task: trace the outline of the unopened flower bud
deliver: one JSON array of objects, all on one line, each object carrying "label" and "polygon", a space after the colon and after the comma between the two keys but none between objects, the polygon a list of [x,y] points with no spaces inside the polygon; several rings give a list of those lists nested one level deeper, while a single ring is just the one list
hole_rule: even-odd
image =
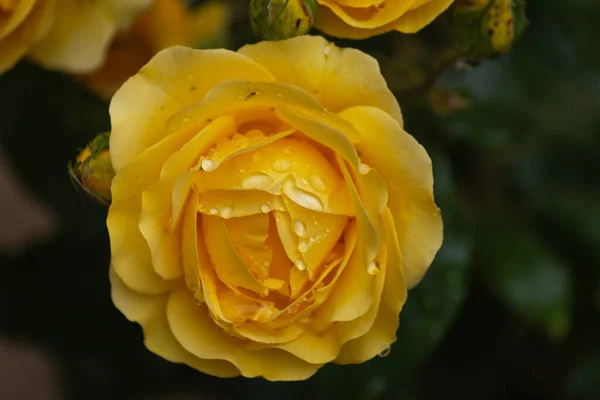
[{"label": "unopened flower bud", "polygon": [[522,33],[527,22],[525,14],[525,0],[457,0],[452,9],[451,17],[455,43],[466,57],[474,60],[478,60],[503,54],[507,52]]},{"label": "unopened flower bud", "polygon": [[249,5],[249,11],[252,28],[255,33],[265,39],[270,40],[281,40],[303,35],[309,32],[315,22],[317,13],[317,7],[316,0],[250,0]]},{"label": "unopened flower bud", "polygon": [[111,201],[111,183],[115,173],[111,163],[109,148],[109,142],[110,132],[97,135],[79,154],[74,164],[69,163],[68,169],[71,180],[76,187],[82,189],[93,198],[103,204],[108,205]]}]

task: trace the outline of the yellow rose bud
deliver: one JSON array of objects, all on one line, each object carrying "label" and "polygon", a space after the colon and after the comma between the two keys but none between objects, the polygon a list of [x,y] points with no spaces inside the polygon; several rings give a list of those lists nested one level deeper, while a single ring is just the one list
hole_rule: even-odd
[{"label": "yellow rose bud", "polygon": [[385,0],[317,0],[319,4],[319,18],[316,24],[316,28],[330,35],[342,38],[357,39],[363,39],[391,31],[399,31],[405,33],[416,33],[428,25],[452,4],[455,0],[399,0],[395,1]]},{"label": "yellow rose bud", "polygon": [[111,200],[111,183],[114,176],[114,171],[112,167],[108,145],[110,133],[102,133],[97,136],[79,153],[74,164],[69,164],[69,174],[74,184],[81,188],[92,197],[101,203],[108,205]]},{"label": "yellow rose bud", "polygon": [[442,243],[442,219],[434,201],[431,159],[415,139],[404,131],[401,110],[380,73],[376,60],[357,50],[339,48],[320,37],[302,36],[287,40],[244,46],[238,52],[175,47],[162,51],[114,94],[110,107],[111,122],[110,153],[116,174],[112,184],[112,200],[107,221],[111,245],[112,300],[127,318],[142,325],[146,347],[162,357],[219,377],[263,377],[269,380],[303,380],[327,363],[361,363],[385,351],[395,342],[400,313],[409,289],[419,283]]},{"label": "yellow rose bud", "polygon": [[149,4],[151,0],[104,1],[98,0],[0,0],[0,74],[9,69],[27,54],[44,67],[71,72],[86,72],[98,67],[104,56],[105,48],[116,32],[126,27],[136,15]]}]

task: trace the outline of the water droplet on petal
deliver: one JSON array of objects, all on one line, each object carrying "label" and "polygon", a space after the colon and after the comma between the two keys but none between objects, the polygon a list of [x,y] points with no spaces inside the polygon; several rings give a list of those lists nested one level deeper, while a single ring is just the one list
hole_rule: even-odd
[{"label": "water droplet on petal", "polygon": [[292,148],[290,147],[286,147],[285,149],[284,147],[283,153],[289,155],[293,153]]},{"label": "water droplet on petal", "polygon": [[293,230],[297,235],[303,237],[306,232],[306,226],[303,221],[299,220],[294,220],[293,223]]},{"label": "water droplet on petal", "polygon": [[370,168],[367,164],[361,163],[360,163],[358,167],[358,173],[361,175],[366,175],[369,173],[370,169]]},{"label": "water droplet on petal", "polygon": [[204,158],[206,159],[202,159],[201,164],[201,168],[205,171],[209,172],[214,170],[216,166],[214,162],[214,161]]},{"label": "water droplet on petal", "polygon": [[391,352],[391,347],[388,347],[379,354],[379,357],[387,357]]},{"label": "water droplet on petal", "polygon": [[282,159],[278,160],[273,163],[273,170],[276,172],[282,173],[288,171],[290,168],[291,164],[288,160]]},{"label": "water droplet on petal", "polygon": [[213,215],[217,215],[219,214],[219,210],[215,208],[211,208],[209,211],[210,214]]},{"label": "water droplet on petal", "polygon": [[321,177],[315,174],[313,174],[309,176],[309,181],[311,186],[316,190],[321,192],[325,191],[326,187],[324,182]]},{"label": "water droplet on petal", "polygon": [[301,253],[305,253],[308,249],[308,245],[307,241],[303,240],[302,240],[299,242],[298,249]]},{"label": "water droplet on petal", "polygon": [[328,45],[327,44],[324,48],[324,52],[325,56],[329,56],[331,52],[331,47]]},{"label": "water droplet on petal", "polygon": [[270,205],[266,204],[263,204],[261,207],[261,212],[266,213],[270,212],[271,210],[271,209]]},{"label": "water droplet on petal", "polygon": [[306,269],[306,265],[303,260],[298,259],[295,263],[296,269],[297,267],[300,271],[304,271]]},{"label": "water droplet on petal", "polygon": [[258,174],[254,175],[251,175],[245,178],[242,183],[242,187],[245,189],[265,189],[273,183],[273,179],[265,174]]},{"label": "water droplet on petal", "polygon": [[290,179],[285,184],[283,189],[285,194],[293,201],[298,204],[308,209],[319,211],[323,211],[323,205],[320,199],[312,194],[303,190],[299,189]]},{"label": "water droplet on petal", "polygon": [[317,226],[319,224],[318,220],[314,220],[313,223],[313,225]]},{"label": "water droplet on petal", "polygon": [[377,261],[373,261],[368,264],[367,269],[368,274],[372,275],[373,276],[377,275],[380,271],[379,265]]},{"label": "water droplet on petal", "polygon": [[230,207],[225,207],[223,208],[222,208],[220,213],[223,218],[231,218],[231,217],[233,213],[233,209]]},{"label": "water droplet on petal", "polygon": [[308,180],[304,178],[303,179],[302,177],[301,182],[303,185],[308,185]]}]

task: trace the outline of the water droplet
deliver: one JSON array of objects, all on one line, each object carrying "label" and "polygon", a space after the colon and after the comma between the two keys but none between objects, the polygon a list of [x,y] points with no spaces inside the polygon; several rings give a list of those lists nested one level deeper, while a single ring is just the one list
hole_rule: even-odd
[{"label": "water droplet", "polygon": [[303,185],[308,185],[308,180],[304,178],[303,179],[302,177],[301,182]]},{"label": "water droplet", "polygon": [[331,51],[331,47],[328,45],[327,44],[324,48],[324,53],[326,57],[330,55]]},{"label": "water droplet", "polygon": [[329,227],[327,227],[325,231],[326,233],[330,233],[331,232],[331,228]]},{"label": "water droplet", "polygon": [[361,175],[366,175],[369,173],[370,169],[370,168],[367,164],[361,163],[360,163],[358,167],[358,173]]},{"label": "water droplet", "polygon": [[273,183],[273,179],[265,174],[258,174],[254,175],[251,175],[245,178],[242,183],[242,187],[245,189],[264,189]]},{"label": "water droplet", "polygon": [[191,118],[187,117],[182,118],[182,121],[185,122],[190,122],[191,120]]},{"label": "water droplet", "polygon": [[290,168],[291,164],[288,160],[282,159],[278,160],[273,163],[273,170],[276,172],[282,173],[288,171]]},{"label": "water droplet", "polygon": [[297,235],[301,237],[305,235],[306,231],[306,226],[304,222],[300,220],[294,220],[293,223],[293,230]]},{"label": "water droplet", "polygon": [[293,201],[298,204],[308,209],[319,211],[323,211],[323,205],[320,199],[314,195],[310,193],[300,189],[295,185],[293,181],[289,180],[285,184],[283,189],[285,194]]},{"label": "water droplet", "polygon": [[313,223],[313,225],[317,226],[319,224],[318,220],[314,220]]},{"label": "water droplet", "polygon": [[271,209],[270,205],[266,204],[263,204],[261,207],[261,212],[266,213],[270,212],[271,210]]},{"label": "water droplet", "polygon": [[209,211],[210,214],[213,215],[217,215],[219,214],[219,210],[215,208],[211,208]]},{"label": "water droplet", "polygon": [[379,357],[387,357],[391,352],[391,347],[388,347],[379,354]]},{"label": "water droplet", "polygon": [[278,92],[277,95],[279,97],[284,97],[284,95],[282,93]]},{"label": "water droplet", "polygon": [[255,152],[252,157],[253,162],[258,162],[262,157],[260,153],[259,152]]},{"label": "water droplet", "polygon": [[245,173],[246,171],[246,169],[243,169],[243,168],[238,171],[241,173]]},{"label": "water droplet", "polygon": [[303,260],[298,259],[297,261],[296,259],[295,265],[300,271],[304,271],[306,269],[306,265]]},{"label": "water droplet", "polygon": [[284,147],[283,153],[289,155],[293,153],[293,151],[291,147],[286,147],[285,149]]},{"label": "water droplet", "polygon": [[220,213],[223,218],[231,218],[231,217],[233,213],[233,209],[230,207],[225,207],[223,208],[222,208]]},{"label": "water droplet", "polygon": [[321,177],[315,174],[313,174],[309,176],[310,185],[316,190],[321,192],[325,191],[326,187],[324,182]]},{"label": "water droplet", "polygon": [[379,265],[377,261],[373,261],[368,264],[367,269],[368,274],[372,275],[373,276],[377,275],[380,271]]},{"label": "water droplet", "polygon": [[299,242],[298,249],[301,253],[305,253],[308,249],[309,246],[308,245],[307,241],[303,240],[302,240]]},{"label": "water droplet", "polygon": [[208,159],[204,158],[206,159],[202,159],[201,164],[201,168],[205,171],[209,172],[214,170],[216,166],[216,165],[213,160]]}]

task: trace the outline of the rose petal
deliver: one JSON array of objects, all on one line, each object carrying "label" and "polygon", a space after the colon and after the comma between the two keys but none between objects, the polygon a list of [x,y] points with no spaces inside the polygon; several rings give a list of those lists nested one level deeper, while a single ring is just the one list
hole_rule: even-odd
[{"label": "rose petal", "polygon": [[226,335],[211,319],[206,308],[195,304],[188,293],[177,291],[170,296],[167,305],[167,315],[169,323],[174,335],[185,349],[200,359],[216,359],[228,361],[240,369],[243,376],[248,377],[262,376],[266,379],[272,381],[283,381],[302,380],[310,378],[323,364],[310,364],[281,350],[275,349],[268,349],[250,352],[242,348],[236,340]]},{"label": "rose petal", "polygon": [[413,137],[409,135],[386,113],[373,107],[355,107],[341,112],[340,116],[351,122],[362,135],[362,139],[355,144],[365,161],[376,170],[387,184],[389,195],[389,207],[394,219],[403,260],[404,276],[408,287],[412,288],[420,281],[430,265],[441,245],[443,237],[443,226],[441,216],[433,197],[433,179],[431,161],[425,150]]},{"label": "rose petal", "polygon": [[399,314],[407,298],[407,291],[402,272],[402,264],[399,246],[395,232],[395,226],[391,212],[387,208],[383,214],[383,219],[387,234],[387,260],[385,272],[385,281],[382,296],[382,300],[373,326],[365,335],[345,343],[335,361],[339,364],[353,364],[367,361],[391,346],[396,340],[396,334],[399,324]]},{"label": "rose petal", "polygon": [[210,360],[197,358],[182,347],[173,335],[169,326],[166,313],[167,295],[143,295],[132,291],[123,283],[111,267],[110,271],[111,297],[116,307],[131,321],[139,323],[144,331],[144,342],[149,350],[171,362],[186,364],[202,372],[219,377],[234,377],[240,374],[239,370],[230,363],[223,360]]},{"label": "rose petal", "polygon": [[[336,113],[346,108],[358,105],[370,105],[378,107],[386,111],[401,123],[402,117],[398,104],[381,74],[377,61],[365,53],[352,49],[341,49],[318,36],[301,36],[289,40],[272,42],[268,41],[242,47],[238,52],[251,58],[268,69],[278,81],[300,87],[311,93],[329,110]],[[317,25],[321,19],[321,10],[325,7],[320,7]]]},{"label": "rose petal", "polygon": [[181,47],[172,47],[158,53],[140,72],[128,80],[113,97],[110,106],[112,132],[110,141],[112,163],[117,173],[143,151],[167,135],[166,123],[169,118],[186,107],[200,102],[218,83],[234,79],[246,79],[254,81],[270,81],[274,79],[267,70],[245,56],[226,50],[197,50]]},{"label": "rose petal", "polygon": [[61,0],[57,7],[57,21],[43,38],[35,44],[30,53],[33,58],[44,67],[72,72],[90,72],[101,65],[111,41],[117,31],[125,27],[145,8],[150,4],[150,0],[108,1],[97,1]]}]

